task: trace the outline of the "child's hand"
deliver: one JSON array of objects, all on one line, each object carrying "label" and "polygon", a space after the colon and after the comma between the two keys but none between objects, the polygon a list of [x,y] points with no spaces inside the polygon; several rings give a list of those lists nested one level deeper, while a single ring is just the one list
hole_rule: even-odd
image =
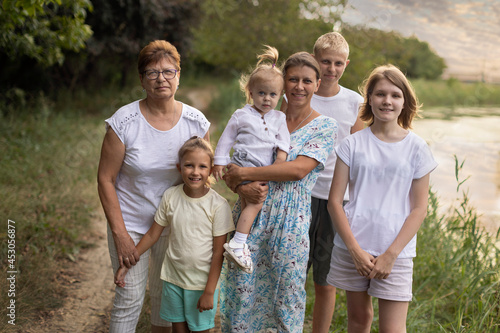
[{"label": "child's hand", "polygon": [[359,252],[352,252],[350,253],[356,267],[356,269],[360,275],[368,278],[368,277],[371,273],[374,266],[373,262],[374,258],[372,255],[361,249],[360,250]]},{"label": "child's hand", "polygon": [[395,263],[397,256],[392,256],[387,253],[384,253],[372,260],[374,266],[368,278],[381,279],[387,279],[391,272]]},{"label": "child's hand", "polygon": [[221,180],[223,176],[223,171],[225,167],[224,165],[215,165],[212,170],[212,173],[216,180],[217,181]]},{"label": "child's hand", "polygon": [[197,309],[201,312],[213,309],[213,304],[214,296],[215,295],[204,292],[198,301],[197,305]]},{"label": "child's hand", "polygon": [[125,286],[125,282],[124,280],[127,273],[129,269],[124,266],[121,266],[117,271],[114,278],[114,281],[117,286],[122,288]]}]

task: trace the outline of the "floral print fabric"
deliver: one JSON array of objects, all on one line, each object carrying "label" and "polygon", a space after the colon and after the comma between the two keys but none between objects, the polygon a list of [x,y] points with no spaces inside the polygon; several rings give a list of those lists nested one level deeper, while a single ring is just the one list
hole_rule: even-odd
[{"label": "floral print fabric", "polygon": [[[337,124],[335,120],[321,115],[302,128],[292,133],[288,161],[296,159],[300,154],[317,160],[320,164],[300,181],[269,182],[269,191],[260,214],[255,221],[247,241],[254,265],[253,274],[248,274],[225,261],[221,277],[221,298],[220,307],[222,328],[222,332],[302,332],[306,302],[305,282],[309,252],[310,196],[319,172],[323,169],[323,165],[334,146],[337,133]],[[236,222],[241,209],[237,202],[233,210],[233,217]]]}]

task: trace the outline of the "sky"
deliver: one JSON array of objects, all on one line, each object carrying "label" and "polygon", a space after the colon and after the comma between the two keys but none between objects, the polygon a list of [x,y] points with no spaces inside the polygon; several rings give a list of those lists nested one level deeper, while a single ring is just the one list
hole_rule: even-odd
[{"label": "sky", "polygon": [[446,75],[451,75],[458,78],[469,79],[483,79],[488,82],[500,83],[500,0],[405,0],[401,1],[393,0],[349,0],[348,5],[341,19],[350,24],[359,24],[390,31],[394,30],[399,32],[406,37],[414,35],[419,39],[428,43],[447,63]]}]

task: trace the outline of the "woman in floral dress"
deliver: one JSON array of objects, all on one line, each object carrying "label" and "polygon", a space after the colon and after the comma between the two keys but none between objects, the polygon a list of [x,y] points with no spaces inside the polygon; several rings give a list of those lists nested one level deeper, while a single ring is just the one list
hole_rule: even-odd
[{"label": "woman in floral dress", "polygon": [[[309,255],[310,194],[320,171],[335,143],[337,132],[337,124],[335,120],[321,115],[310,107],[310,99],[321,83],[319,66],[312,56],[305,52],[299,52],[289,57],[284,66],[285,88],[288,104],[286,115],[288,128],[291,136],[290,151],[286,162],[264,167],[242,168],[231,164],[225,176],[226,183],[234,190],[242,181],[269,181],[269,191],[260,214],[255,221],[247,241],[255,268],[251,274],[225,263],[221,280],[221,319],[223,332],[302,332],[306,298],[305,285],[307,264]],[[236,220],[241,208],[237,204],[233,210]]]}]

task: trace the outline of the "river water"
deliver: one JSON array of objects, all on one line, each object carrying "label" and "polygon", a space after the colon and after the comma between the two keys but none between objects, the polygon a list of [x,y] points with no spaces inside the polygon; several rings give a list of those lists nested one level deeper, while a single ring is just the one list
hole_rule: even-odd
[{"label": "river water", "polygon": [[[414,121],[413,131],[427,141],[439,165],[431,174],[431,186],[437,193],[443,211],[453,206],[457,206],[464,190],[468,192],[471,205],[475,207],[480,215],[479,222],[489,231],[495,234],[500,226],[500,107],[486,116],[460,116],[450,120],[438,119],[418,119]],[[454,155],[456,155],[459,162],[465,161],[459,177],[461,181],[470,176],[461,187],[457,194],[457,182],[455,178],[455,162]],[[470,115],[478,114],[471,110]]]}]

